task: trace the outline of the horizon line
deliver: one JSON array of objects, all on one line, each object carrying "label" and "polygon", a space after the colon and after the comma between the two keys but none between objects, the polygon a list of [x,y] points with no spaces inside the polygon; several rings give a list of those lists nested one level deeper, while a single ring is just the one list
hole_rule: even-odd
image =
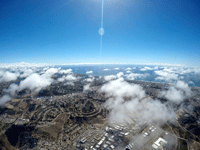
[{"label": "horizon line", "polygon": [[34,66],[60,66],[58,65],[62,66],[67,65],[65,66],[76,65],[145,65],[160,66],[169,66],[184,67],[200,67],[200,66],[189,65],[177,64],[160,63],[66,63],[56,64],[40,63],[31,63],[21,62],[18,62],[14,63],[0,63],[0,68],[3,67],[8,67],[13,65],[18,66],[25,66],[29,65]]}]

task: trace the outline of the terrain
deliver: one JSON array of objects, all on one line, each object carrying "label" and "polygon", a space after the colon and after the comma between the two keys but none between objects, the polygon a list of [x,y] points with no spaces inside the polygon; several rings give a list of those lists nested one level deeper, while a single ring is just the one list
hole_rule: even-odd
[{"label": "terrain", "polygon": [[[0,145],[1,149],[15,150],[16,149],[25,150],[32,149],[36,150],[47,149],[70,149],[89,149],[104,149],[106,150],[113,149],[176,149],[180,150],[187,149],[191,149],[198,150],[200,146],[200,87],[192,87],[192,96],[184,100],[181,104],[171,103],[168,104],[175,110],[176,114],[175,120],[172,122],[167,121],[161,124],[155,121],[141,123],[137,121],[141,114],[129,114],[130,118],[124,118],[125,120],[123,124],[119,124],[111,121],[109,121],[111,110],[105,107],[107,99],[106,93],[100,90],[102,86],[108,83],[108,82],[99,77],[94,77],[95,79],[91,82],[86,82],[88,75],[75,74],[80,79],[72,84],[54,83],[38,92],[37,94],[27,89],[16,93],[11,101],[5,103],[5,105],[0,108]],[[144,89],[146,96],[151,98],[152,100],[157,99],[162,103],[168,101],[167,99],[158,95],[159,91],[169,89],[169,84],[139,81],[127,81],[128,84],[140,85]],[[18,84],[18,80],[13,82],[5,83],[1,83],[0,96],[4,95],[4,89],[9,87],[10,84]],[[90,87],[88,90],[84,90],[84,86],[87,83]],[[159,139],[165,139],[159,144],[155,145]],[[189,105],[193,108],[184,107]],[[58,79],[55,75],[54,80]]]}]

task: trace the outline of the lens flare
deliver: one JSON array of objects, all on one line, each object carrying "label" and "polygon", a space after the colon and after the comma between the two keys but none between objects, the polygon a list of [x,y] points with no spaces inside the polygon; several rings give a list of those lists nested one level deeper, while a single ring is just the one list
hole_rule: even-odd
[{"label": "lens flare", "polygon": [[105,29],[101,28],[99,30],[99,35],[102,36],[104,35],[104,30]]}]

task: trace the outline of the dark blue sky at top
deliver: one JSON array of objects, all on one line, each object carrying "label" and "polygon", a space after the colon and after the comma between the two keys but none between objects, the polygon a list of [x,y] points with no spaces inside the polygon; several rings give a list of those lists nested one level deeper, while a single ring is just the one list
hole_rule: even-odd
[{"label": "dark blue sky at top", "polygon": [[101,0],[16,0],[0,0],[0,63],[13,63],[17,62],[40,63],[60,64],[69,63],[128,63],[165,63],[172,64],[195,65],[200,66],[200,2],[197,0],[136,0],[104,0],[104,27],[105,33],[103,36],[103,44],[101,56],[100,55],[100,35],[97,33],[101,25]]}]

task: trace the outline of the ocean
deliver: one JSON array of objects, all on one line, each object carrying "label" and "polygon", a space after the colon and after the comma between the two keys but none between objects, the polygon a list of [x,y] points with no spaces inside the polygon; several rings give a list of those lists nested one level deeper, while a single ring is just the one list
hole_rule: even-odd
[{"label": "ocean", "polygon": [[141,81],[159,82],[164,83],[175,83],[179,80],[186,82],[190,86],[200,86],[200,68],[198,67],[175,66],[147,65],[127,65],[129,64],[124,65],[110,64],[106,65],[102,64],[103,65],[68,65],[54,66],[57,68],[62,67],[60,68],[66,70],[71,68],[73,73],[82,74],[86,74],[94,76],[115,76],[120,72],[124,73],[121,77],[125,79]]}]

